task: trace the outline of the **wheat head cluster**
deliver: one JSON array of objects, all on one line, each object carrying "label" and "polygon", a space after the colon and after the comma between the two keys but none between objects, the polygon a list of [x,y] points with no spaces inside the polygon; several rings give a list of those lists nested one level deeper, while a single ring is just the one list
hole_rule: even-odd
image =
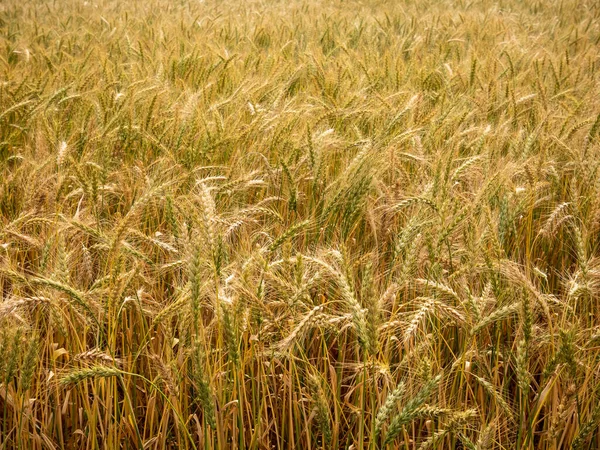
[{"label": "wheat head cluster", "polygon": [[352,449],[598,449],[600,445],[600,6],[596,0],[332,0],[130,0],[6,0],[0,3],[0,449]]}]

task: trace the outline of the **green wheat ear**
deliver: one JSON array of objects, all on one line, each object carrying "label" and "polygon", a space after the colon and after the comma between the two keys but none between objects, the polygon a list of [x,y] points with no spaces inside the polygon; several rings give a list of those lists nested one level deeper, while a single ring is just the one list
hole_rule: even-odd
[{"label": "green wheat ear", "polygon": [[401,399],[405,392],[406,388],[404,383],[400,382],[393,391],[389,393],[384,403],[380,408],[377,414],[375,422],[375,430],[376,434],[379,434],[384,424],[387,420],[394,412],[397,402]]},{"label": "green wheat ear", "polygon": [[22,366],[21,371],[21,375],[19,383],[20,386],[23,391],[27,391],[31,386],[38,362],[39,358],[38,352],[40,347],[38,341],[37,337],[31,337],[28,343],[28,347]]},{"label": "green wheat ear", "polygon": [[64,386],[68,386],[77,384],[89,379],[117,377],[121,375],[121,371],[115,368],[103,366],[94,366],[94,367],[78,370],[71,371],[60,379],[60,384]]},{"label": "green wheat ear", "polygon": [[320,430],[323,436],[323,440],[325,444],[329,445],[332,439],[332,435],[330,413],[330,407],[324,392],[320,378],[315,375],[310,375],[308,378],[309,389],[313,398],[315,414],[315,419]]},{"label": "green wheat ear", "polygon": [[385,435],[384,446],[385,446],[395,440],[402,430],[404,426],[413,421],[418,415],[419,409],[437,387],[442,377],[441,373],[427,382],[417,393],[417,394],[408,400],[399,413],[394,416],[390,422],[386,436]]},{"label": "green wheat ear", "polygon": [[196,399],[203,410],[205,419],[212,428],[216,428],[215,408],[214,403],[212,390],[207,377],[205,368],[204,355],[199,342],[195,342],[192,348],[192,376],[196,386]]}]

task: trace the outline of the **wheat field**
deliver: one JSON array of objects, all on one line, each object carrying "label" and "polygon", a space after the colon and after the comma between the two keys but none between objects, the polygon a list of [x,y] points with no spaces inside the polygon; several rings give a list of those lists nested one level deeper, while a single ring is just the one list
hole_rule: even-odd
[{"label": "wheat field", "polygon": [[0,8],[0,449],[420,449],[600,449],[600,4],[595,0],[332,0],[200,0],[4,0]]}]

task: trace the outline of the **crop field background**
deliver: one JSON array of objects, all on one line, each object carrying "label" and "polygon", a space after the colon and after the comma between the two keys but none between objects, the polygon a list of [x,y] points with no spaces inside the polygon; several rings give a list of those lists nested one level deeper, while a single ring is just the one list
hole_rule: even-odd
[{"label": "crop field background", "polygon": [[600,5],[596,0],[216,1],[3,0],[0,4],[0,450],[9,449],[526,449],[598,449],[600,445]]}]

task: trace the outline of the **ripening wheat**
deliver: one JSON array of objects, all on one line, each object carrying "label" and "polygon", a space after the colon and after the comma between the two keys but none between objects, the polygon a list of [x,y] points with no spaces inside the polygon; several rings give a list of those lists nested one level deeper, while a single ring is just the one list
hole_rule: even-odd
[{"label": "ripening wheat", "polygon": [[364,1],[102,0],[0,2],[0,449],[420,449],[590,449],[600,447],[600,10],[597,0]]}]

